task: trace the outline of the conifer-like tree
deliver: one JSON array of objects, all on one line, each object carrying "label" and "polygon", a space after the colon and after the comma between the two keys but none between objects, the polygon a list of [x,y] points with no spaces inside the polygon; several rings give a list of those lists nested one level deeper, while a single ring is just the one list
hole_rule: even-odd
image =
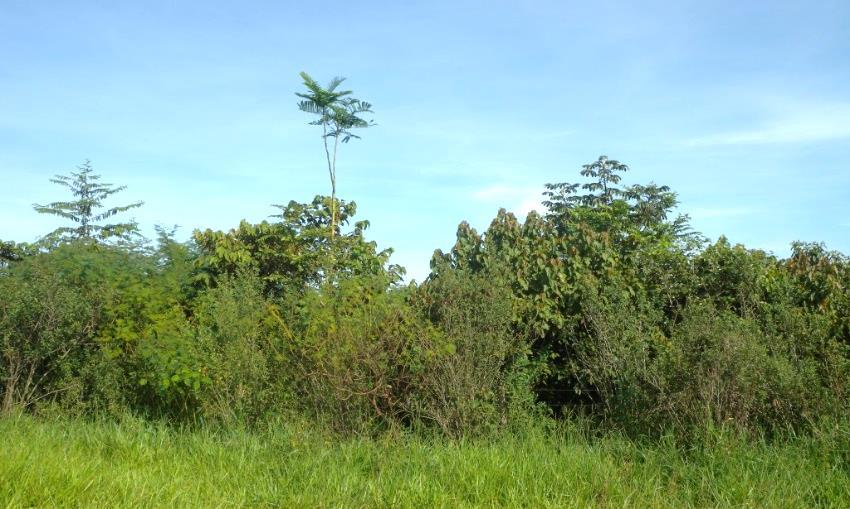
[{"label": "conifer-like tree", "polygon": [[66,187],[71,191],[74,200],[54,202],[46,205],[33,204],[34,209],[39,213],[56,215],[74,222],[75,226],[59,227],[44,238],[55,242],[67,240],[105,240],[111,238],[126,238],[138,231],[136,221],[106,224],[100,224],[105,220],[127,210],[139,207],[144,203],[140,201],[122,206],[106,208],[103,203],[106,198],[127,188],[99,182],[101,176],[93,173],[91,162],[87,160],[69,175],[58,175],[50,181]]}]

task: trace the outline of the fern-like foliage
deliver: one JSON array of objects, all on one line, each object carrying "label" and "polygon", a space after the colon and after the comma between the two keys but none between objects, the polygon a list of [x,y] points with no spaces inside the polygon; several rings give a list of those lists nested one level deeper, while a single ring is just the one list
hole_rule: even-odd
[{"label": "fern-like foliage", "polygon": [[69,201],[57,201],[45,205],[33,204],[34,209],[39,213],[55,215],[71,221],[75,225],[60,227],[45,236],[43,240],[55,243],[66,240],[81,239],[98,241],[113,238],[126,238],[138,232],[137,224],[133,221],[107,224],[100,223],[118,214],[143,205],[141,201],[122,206],[104,207],[103,202],[110,196],[124,190],[127,186],[115,186],[111,184],[100,182],[101,175],[94,174],[90,161],[86,161],[69,175],[59,175],[49,180],[69,189],[73,198]]},{"label": "fern-like foliage", "polygon": [[[331,186],[331,237],[335,235],[337,221],[336,200],[336,166],[338,146],[339,142],[346,143],[353,139],[361,138],[351,130],[358,128],[364,128],[375,125],[373,121],[364,119],[361,115],[372,112],[370,103],[351,97],[351,90],[337,90],[346,78],[334,77],[326,87],[322,87],[305,71],[300,74],[307,92],[297,92],[296,96],[302,99],[298,104],[299,110],[318,117],[310,125],[322,126],[322,138]],[[333,141],[331,147],[329,140]]]}]

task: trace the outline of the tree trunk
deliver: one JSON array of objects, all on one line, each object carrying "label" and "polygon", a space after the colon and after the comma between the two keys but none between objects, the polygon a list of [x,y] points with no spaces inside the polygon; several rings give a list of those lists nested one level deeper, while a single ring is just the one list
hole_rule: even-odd
[{"label": "tree trunk", "polygon": [[336,173],[335,168],[339,137],[335,136],[332,164],[332,177],[331,175],[332,183],[332,234],[331,238],[334,239],[335,230],[335,226],[337,221],[336,200],[335,198],[336,194]]},{"label": "tree trunk", "polygon": [[[333,239],[335,234],[335,224],[336,220],[335,207],[335,171],[334,171],[336,147],[334,151],[334,161],[332,161],[327,142],[327,124],[324,120],[322,124],[323,130],[323,142],[327,160],[330,180],[331,180],[332,192],[332,201],[331,206],[332,210],[331,227],[331,239]],[[326,116],[325,111],[322,116]]]}]

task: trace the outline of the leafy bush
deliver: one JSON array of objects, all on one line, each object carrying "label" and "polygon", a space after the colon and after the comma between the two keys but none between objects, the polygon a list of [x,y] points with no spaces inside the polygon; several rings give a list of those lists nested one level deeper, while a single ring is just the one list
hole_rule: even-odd
[{"label": "leafy bush", "polygon": [[[196,263],[198,267],[197,279],[207,286],[212,286],[219,277],[234,274],[245,270],[257,272],[264,283],[265,292],[277,296],[320,286],[331,274],[337,277],[385,275],[396,281],[404,271],[397,266],[387,264],[392,249],[379,251],[376,244],[365,240],[365,231],[369,225],[369,221],[355,221],[350,232],[342,232],[339,225],[347,225],[356,213],[356,203],[332,201],[330,197],[316,196],[310,204],[291,201],[286,205],[276,205],[281,213],[274,216],[279,221],[253,224],[243,220],[238,227],[227,232],[208,230],[194,232],[193,239],[201,251]],[[333,237],[331,233],[332,204],[336,205],[336,219]]]},{"label": "leafy bush", "polygon": [[409,421],[412,417],[410,410],[411,392],[425,364],[439,354],[440,336],[406,302],[403,290],[387,290],[387,280],[382,277],[359,277],[341,280],[338,285],[327,285],[307,293],[287,312],[285,351],[284,355],[303,409],[339,431],[353,433],[367,433],[375,429]]},{"label": "leafy bush", "polygon": [[[846,374],[846,360],[834,350],[820,349],[817,356],[797,354],[787,347],[787,338],[766,335],[753,321],[737,317],[727,312],[719,312],[703,303],[689,310],[684,321],[674,334],[671,356],[667,360],[668,390],[666,420],[694,427],[709,421],[717,425],[728,424],[751,431],[777,431],[806,428],[841,404],[841,394],[817,366],[837,368]],[[828,347],[832,341],[826,340],[822,346]]]},{"label": "leafy bush", "polygon": [[420,288],[390,288],[385,277],[349,278],[305,294],[288,313],[283,356],[303,409],[343,433],[363,433],[404,425],[436,429],[449,436],[489,433],[528,416],[534,405],[527,339],[512,332],[510,292],[480,276],[449,274],[429,281]]},{"label": "leafy bush", "polygon": [[718,311],[709,303],[700,302],[691,305],[684,310],[682,323],[674,330],[669,350],[662,360],[667,385],[660,409],[666,419],[684,428],[711,422],[719,425],[727,423],[745,428],[755,428],[757,424],[770,421],[771,406],[777,397],[785,399],[795,384],[795,372],[784,357],[771,355],[767,346],[767,339],[753,322],[726,311]]},{"label": "leafy bush", "polygon": [[[827,335],[825,325],[819,326],[805,315],[789,311],[785,327],[767,333],[754,319],[742,318],[729,310],[718,310],[711,301],[694,301],[681,312],[681,320],[668,336],[663,331],[660,318],[650,310],[615,300],[607,304],[595,304],[587,317],[591,333],[577,346],[576,363],[583,389],[590,394],[592,414],[609,420],[633,433],[674,431],[689,433],[709,423],[713,426],[731,426],[750,432],[797,430],[810,427],[826,415],[841,416],[846,391],[847,357],[842,345]],[[804,338],[798,334],[803,331],[813,336]]]},{"label": "leafy bush", "polygon": [[223,279],[218,286],[201,295],[195,307],[195,319],[197,323],[197,340],[204,364],[203,375],[206,382],[201,402],[201,413],[208,418],[224,421],[238,420],[252,422],[274,408],[284,395],[285,390],[280,381],[273,378],[275,366],[280,363],[273,358],[275,347],[271,318],[276,315],[271,304],[262,296],[262,283],[258,277],[248,272],[235,277]]},{"label": "leafy bush", "polygon": [[534,414],[535,406],[532,389],[536,373],[529,359],[530,347],[528,336],[513,330],[512,296],[509,288],[486,274],[473,274],[463,271],[450,271],[428,280],[419,290],[416,302],[448,342],[429,347],[442,353],[432,362],[428,362],[418,378],[415,396],[416,414],[449,436],[486,433],[518,423]]},{"label": "leafy bush", "polygon": [[82,243],[63,246],[51,252],[34,255],[14,264],[0,274],[0,292],[4,297],[0,303],[0,339],[3,409],[8,412],[14,405],[28,408],[51,402],[58,403],[72,411],[117,409],[123,406],[126,394],[122,366],[105,352],[99,334],[104,325],[109,296],[108,274],[119,264],[126,263],[129,267],[133,256],[107,248],[97,248],[89,244]]},{"label": "leafy bush", "polygon": [[136,340],[132,351],[126,354],[127,360],[135,368],[130,371],[138,386],[137,392],[139,396],[135,402],[138,410],[177,417],[186,417],[195,415],[199,402],[198,398],[202,387],[210,383],[205,360],[198,341],[196,330],[185,316],[180,308],[172,308],[161,314],[153,316],[150,323]]},{"label": "leafy bush", "polygon": [[69,388],[64,383],[69,375],[84,362],[86,356],[97,350],[93,332],[96,322],[96,309],[85,294],[67,282],[61,275],[50,272],[37,264],[27,267],[16,267],[15,273],[0,275],[0,294],[5,295],[0,304],[0,350],[2,357],[0,372],[2,379],[2,412],[9,412],[15,407],[27,408],[46,398],[56,397]]},{"label": "leafy bush", "polygon": [[575,345],[573,361],[574,375],[578,382],[575,390],[585,403],[579,410],[636,432],[650,429],[658,422],[657,409],[659,399],[664,393],[666,381],[658,358],[671,346],[661,327],[661,313],[639,299],[632,299],[628,294],[622,295],[614,288],[608,288],[602,295],[587,302],[583,322],[586,331]]}]

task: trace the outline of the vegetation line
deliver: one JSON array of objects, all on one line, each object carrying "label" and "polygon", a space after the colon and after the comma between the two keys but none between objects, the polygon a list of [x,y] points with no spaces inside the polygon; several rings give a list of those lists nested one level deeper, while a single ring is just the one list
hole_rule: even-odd
[{"label": "vegetation line", "polygon": [[164,500],[187,505],[335,505],[718,506],[848,506],[850,462],[850,258],[816,243],[793,242],[789,258],[705,238],[690,227],[688,215],[676,215],[677,195],[665,185],[623,183],[628,164],[603,156],[581,168],[579,181],[546,184],[543,214],[532,212],[523,221],[502,208],[483,233],[461,222],[452,249],[433,253],[430,276],[421,283],[403,284],[404,268],[390,263],[391,253],[365,238],[369,221],[353,221],[357,204],[336,197],[337,145],[373,123],[360,118],[372,106],[338,90],[342,77],[323,88],[304,72],[300,109],[319,117],[332,195],[275,206],[278,213],[259,223],[242,222],[230,231],[196,230],[186,243],[161,228],[154,242],[142,237],[135,222],[114,219],[142,204],[107,207],[106,200],[125,188],[102,183],[88,162],[69,175],[51,180],[72,192],[69,198],[34,208],[70,222],[33,243],[0,242],[0,490],[3,505],[150,505]]}]

